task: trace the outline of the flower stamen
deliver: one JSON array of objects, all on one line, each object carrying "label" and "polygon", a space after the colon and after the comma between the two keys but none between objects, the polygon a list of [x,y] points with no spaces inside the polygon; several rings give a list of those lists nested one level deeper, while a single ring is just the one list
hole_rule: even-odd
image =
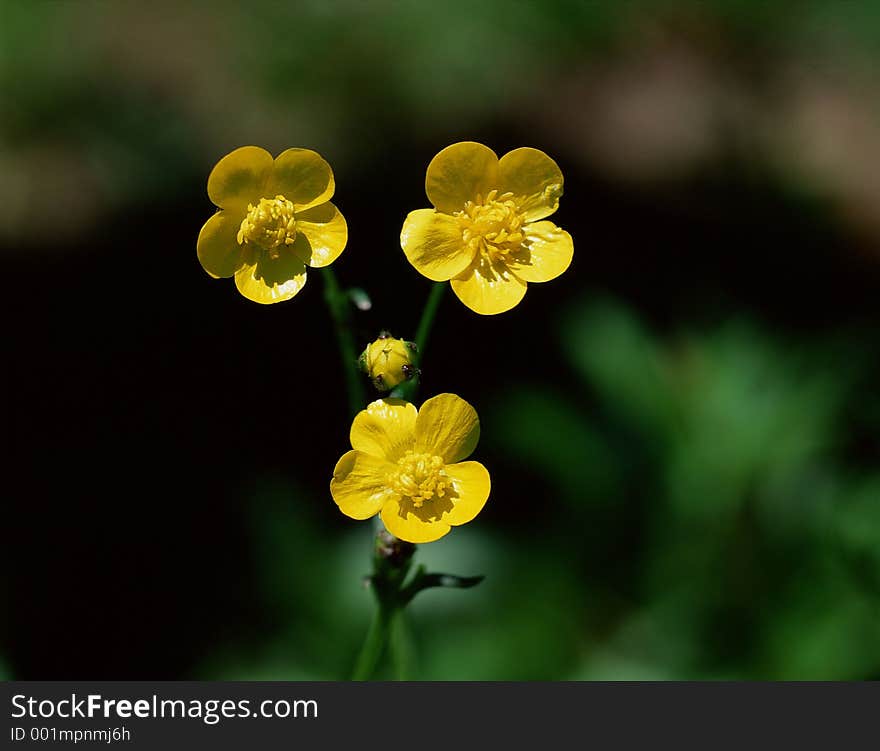
[{"label": "flower stamen", "polygon": [[398,460],[396,469],[390,473],[387,479],[388,486],[400,496],[411,500],[413,507],[421,508],[424,503],[436,497],[443,498],[451,488],[451,482],[445,470],[445,463],[440,456],[408,450],[405,455]]},{"label": "flower stamen", "polygon": [[253,244],[269,252],[270,258],[277,259],[280,254],[280,246],[293,244],[296,238],[296,223],[293,203],[280,194],[273,199],[263,198],[256,204],[248,204],[248,212],[241,224],[236,238],[240,245]]},{"label": "flower stamen", "polygon": [[519,209],[513,193],[507,192],[499,195],[497,190],[492,190],[484,197],[478,194],[475,201],[468,201],[462,210],[454,214],[461,224],[463,241],[472,250],[474,259],[490,265],[505,260],[522,246],[524,238],[522,229],[526,218]]}]

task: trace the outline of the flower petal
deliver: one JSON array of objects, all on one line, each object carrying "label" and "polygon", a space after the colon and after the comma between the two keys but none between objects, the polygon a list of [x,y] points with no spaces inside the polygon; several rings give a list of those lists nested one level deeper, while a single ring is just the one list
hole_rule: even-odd
[{"label": "flower petal", "polygon": [[207,273],[216,278],[231,277],[244,264],[242,249],[237,240],[237,234],[242,218],[235,212],[221,211],[213,215],[203,226],[197,239],[197,257]]},{"label": "flower petal", "polygon": [[333,262],[344,250],[348,237],[348,231],[345,219],[334,204],[327,202],[296,214],[296,223],[297,239],[302,237],[304,241],[303,247],[308,249],[301,258],[308,265],[314,268],[324,267]]},{"label": "flower petal", "polygon": [[351,427],[350,438],[352,447],[363,453],[394,462],[413,446],[417,412],[415,405],[399,399],[381,399],[373,402],[356,415]]},{"label": "flower petal", "polygon": [[345,515],[358,520],[370,518],[380,511],[388,499],[390,492],[385,484],[385,477],[390,469],[388,463],[376,457],[353,450],[342,456],[335,467],[330,485],[330,490],[334,501]]},{"label": "flower petal", "polygon": [[523,229],[525,240],[521,250],[512,256],[508,264],[516,276],[527,282],[546,282],[562,274],[569,266],[573,257],[573,241],[571,235],[547,220],[525,225]]},{"label": "flower petal", "polygon": [[443,521],[455,526],[467,523],[477,516],[485,504],[490,494],[491,484],[489,472],[481,463],[474,461],[467,461],[445,466],[445,471],[452,480],[453,487],[457,495],[452,510],[443,515]]},{"label": "flower petal", "polygon": [[280,194],[293,203],[295,211],[299,212],[327,202],[333,195],[335,188],[335,182],[331,167],[319,154],[312,150],[295,148],[284,151],[275,158],[274,163],[265,193],[270,198]]},{"label": "flower petal", "polygon": [[476,199],[478,195],[485,197],[490,190],[497,187],[498,163],[497,155],[490,148],[475,142],[461,142],[446,147],[433,158],[428,167],[426,175],[426,194],[436,210],[449,214],[462,210],[467,201]]},{"label": "flower petal", "polygon": [[501,193],[512,192],[516,198],[519,207],[524,213],[527,221],[534,221],[548,216],[556,211],[563,191],[563,176],[557,164],[546,154],[540,150],[524,147],[508,152],[499,161],[499,189]]},{"label": "flower petal", "polygon": [[464,272],[451,280],[452,289],[460,300],[474,312],[484,315],[492,315],[508,311],[517,305],[526,293],[526,283],[513,274],[505,263],[497,262],[491,264],[482,259],[479,263],[475,262]]},{"label": "flower petal", "polygon": [[432,542],[446,535],[451,529],[450,525],[442,521],[422,520],[410,511],[401,511],[401,502],[394,496],[382,507],[381,516],[383,522],[390,533],[402,540],[413,543],[423,543]]},{"label": "flower petal", "polygon": [[269,304],[285,301],[296,295],[306,283],[306,269],[304,264],[290,246],[283,246],[277,259],[272,259],[266,252],[259,252],[254,263],[245,262],[244,266],[235,273],[236,286],[243,296],[255,302]]},{"label": "flower petal", "polygon": [[263,195],[263,189],[272,167],[272,156],[264,149],[254,146],[247,146],[236,149],[222,158],[214,167],[208,178],[207,190],[209,197],[214,204],[222,208],[242,208],[255,201]]},{"label": "flower petal", "polygon": [[401,234],[401,246],[408,260],[421,274],[434,281],[446,281],[464,271],[473,259],[473,254],[463,241],[461,227],[456,219],[446,214],[439,213],[433,209],[419,209],[409,213],[404,223]]},{"label": "flower petal", "polygon": [[456,394],[444,393],[431,398],[425,401],[418,413],[415,426],[415,450],[441,456],[446,464],[459,462],[471,454],[478,442],[480,433],[480,423],[476,412],[470,404]]}]

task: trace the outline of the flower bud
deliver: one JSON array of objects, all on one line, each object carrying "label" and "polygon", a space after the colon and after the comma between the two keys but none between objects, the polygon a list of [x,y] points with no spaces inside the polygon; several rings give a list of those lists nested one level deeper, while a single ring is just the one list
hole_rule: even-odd
[{"label": "flower bud", "polygon": [[359,359],[359,364],[361,368],[369,377],[376,388],[381,391],[387,391],[392,389],[402,382],[410,379],[417,374],[418,370],[413,363],[413,356],[417,349],[415,343],[393,338],[389,332],[382,332],[377,339],[366,347]]}]

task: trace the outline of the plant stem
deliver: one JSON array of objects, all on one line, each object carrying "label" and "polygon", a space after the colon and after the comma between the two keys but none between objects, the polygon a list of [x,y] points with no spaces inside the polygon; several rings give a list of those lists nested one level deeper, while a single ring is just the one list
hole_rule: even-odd
[{"label": "plant stem", "polygon": [[389,643],[389,650],[392,664],[394,668],[396,681],[407,681],[413,672],[413,664],[415,660],[415,651],[410,627],[406,613],[402,606],[395,611],[391,623]]},{"label": "plant stem", "polygon": [[444,282],[435,282],[427,299],[418,327],[416,331],[415,340],[419,348],[419,362],[422,360],[438,309],[441,302],[448,283]]},{"label": "plant stem", "polygon": [[364,681],[369,680],[378,665],[388,639],[393,614],[383,603],[379,602],[375,610],[374,615],[357,660],[352,679],[356,681]]},{"label": "plant stem", "polygon": [[357,366],[357,351],[352,331],[350,325],[349,304],[346,296],[340,288],[334,272],[329,266],[321,269],[324,279],[324,298],[333,320],[344,372],[350,413],[354,416],[363,408],[365,401],[362,381]]},{"label": "plant stem", "polygon": [[[444,282],[437,282],[433,285],[425,304],[415,335],[415,342],[419,348],[413,361],[416,366],[420,366],[424,358],[425,351],[441,301],[448,283]],[[405,382],[392,392],[391,396],[413,401],[417,393],[420,378],[417,376],[411,380]]]}]

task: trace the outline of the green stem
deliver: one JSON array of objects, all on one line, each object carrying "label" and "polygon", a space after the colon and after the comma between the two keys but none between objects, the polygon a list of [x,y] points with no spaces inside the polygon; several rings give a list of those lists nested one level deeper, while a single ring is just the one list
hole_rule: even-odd
[{"label": "green stem", "polygon": [[334,323],[334,327],[343,364],[349,408],[352,416],[356,414],[363,408],[365,401],[362,381],[357,366],[357,351],[352,331],[350,325],[350,311],[347,297],[341,289],[334,273],[330,267],[321,268],[324,279],[324,297]]},{"label": "green stem", "polygon": [[402,606],[395,611],[392,621],[390,631],[389,650],[392,664],[394,668],[396,680],[401,681],[407,681],[413,672],[413,666],[415,659],[415,651],[411,631],[406,613]]},{"label": "green stem", "polygon": [[416,650],[406,613],[407,604],[421,591],[434,587],[469,588],[478,584],[484,577],[462,577],[453,575],[427,572],[422,564],[412,571],[416,545],[394,537],[383,527],[375,534],[373,551],[373,572],[367,580],[376,603],[376,608],[353,674],[353,680],[365,681],[371,678],[380,662],[387,645],[391,665],[398,680],[407,680],[414,671],[416,660]]},{"label": "green stem", "polygon": [[[418,350],[414,359],[414,364],[418,367],[423,361],[426,348],[441,301],[448,283],[444,282],[436,282],[432,287],[423,309],[422,315],[415,334],[415,342],[418,346]],[[402,398],[408,401],[413,401],[417,393],[420,379],[417,377],[405,382],[392,392],[391,396]]]},{"label": "green stem", "polygon": [[423,359],[428,340],[441,302],[448,283],[444,282],[436,282],[433,286],[426,302],[418,327],[416,331],[415,340],[419,348],[419,363]]},{"label": "green stem", "polygon": [[365,681],[370,679],[379,663],[388,639],[393,615],[392,611],[380,602],[374,612],[374,616],[358,657],[352,678],[355,681]]}]

